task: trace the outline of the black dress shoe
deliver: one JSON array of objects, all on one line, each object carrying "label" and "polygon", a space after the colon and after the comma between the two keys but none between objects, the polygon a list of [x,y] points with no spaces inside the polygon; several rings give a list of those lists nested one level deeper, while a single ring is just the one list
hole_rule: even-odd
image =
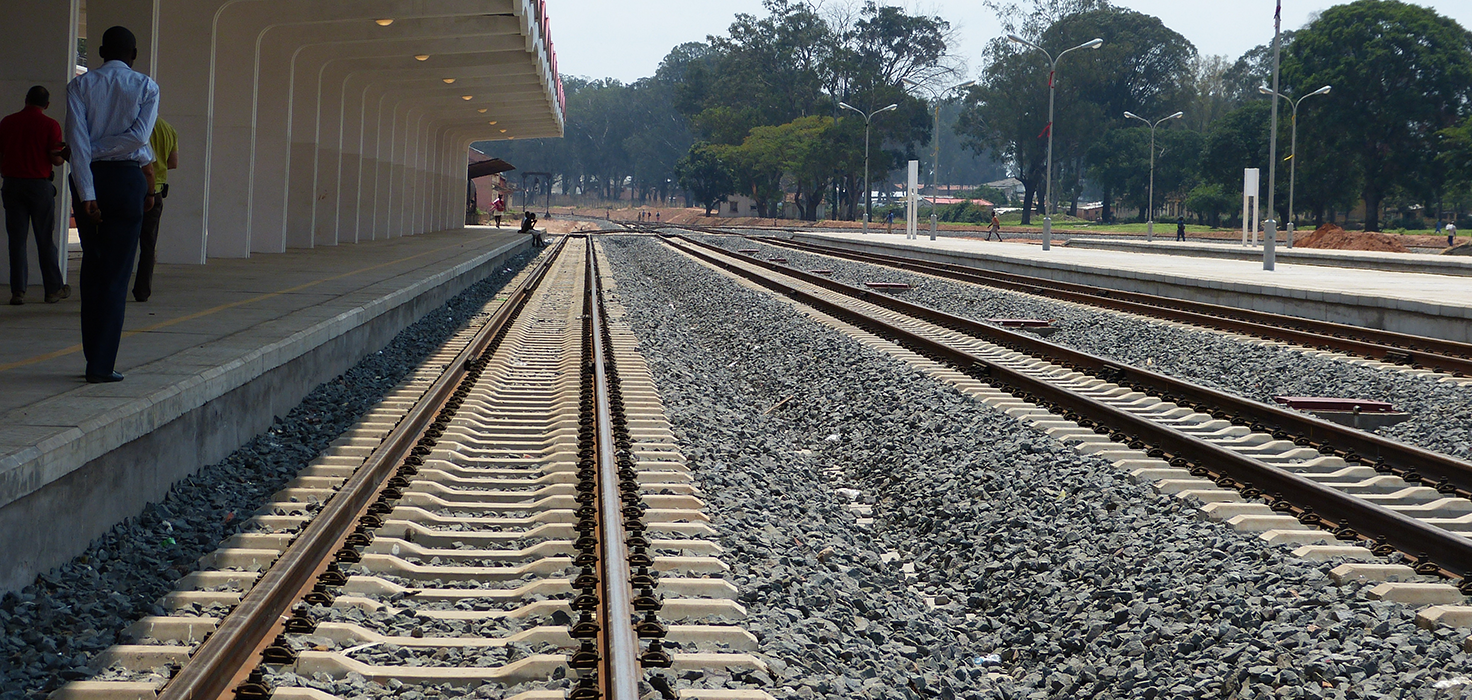
[{"label": "black dress shoe", "polygon": [[86,382],[91,384],[119,382],[124,380],[124,375],[116,371],[112,371],[109,375],[86,375]]}]

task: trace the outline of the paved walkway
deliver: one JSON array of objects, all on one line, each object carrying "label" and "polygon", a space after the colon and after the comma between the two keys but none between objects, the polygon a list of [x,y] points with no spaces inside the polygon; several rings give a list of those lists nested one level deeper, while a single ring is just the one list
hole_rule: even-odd
[{"label": "paved walkway", "polygon": [[186,362],[195,368],[248,348],[250,343],[219,342],[295,314],[295,321],[329,318],[345,309],[421,278],[426,273],[523,237],[516,234],[472,229],[239,259],[213,259],[206,265],[157,265],[152,298],[144,304],[129,299],[118,369],[130,378],[112,387],[88,386],[83,381],[84,360],[81,352],[76,260],[72,261],[73,296],[53,305],[34,300],[21,307],[0,306],[0,381],[6,388],[0,395],[0,413],[22,408],[49,397],[86,387],[92,399],[111,394],[134,394],[129,388],[152,382],[157,376],[175,374],[169,366],[182,370],[177,357],[165,366],[149,366],[183,352],[213,346],[210,353],[191,352]]},{"label": "paved walkway", "polygon": [[1157,280],[1223,290],[1311,300],[1355,302],[1393,309],[1412,308],[1427,312],[1472,318],[1472,278],[1428,273],[1328,267],[1278,262],[1275,271],[1264,271],[1260,260],[1242,260],[1056,246],[1045,252],[1037,244],[988,242],[972,239],[943,237],[933,242],[926,237],[908,241],[902,234],[803,233],[799,237],[904,247],[928,252],[944,252],[1016,262],[1049,269],[1090,272],[1144,281]]},{"label": "paved walkway", "polygon": [[[1472,276],[1472,256],[1453,256],[1434,253],[1397,253],[1351,250],[1297,248],[1289,249],[1280,242],[1276,252],[1277,263],[1383,270],[1395,272],[1423,272],[1442,275]],[[1262,263],[1262,246],[1244,246],[1237,242],[1191,240],[1184,242],[1158,238],[1153,242],[1135,239],[1074,236],[1068,240],[1066,247],[1199,257],[1225,258]]]},{"label": "paved walkway", "polygon": [[17,484],[19,466],[65,454],[63,471],[75,467],[301,355],[385,313],[393,313],[407,301],[526,241],[527,236],[475,227],[403,238],[237,259],[212,260],[206,265],[159,265],[155,271],[153,296],[147,303],[128,302],[125,327],[117,367],[128,379],[114,384],[86,385],[80,342],[79,294],[74,284],[72,297],[55,304],[34,303],[0,307],[0,504],[35,487],[33,474]]}]

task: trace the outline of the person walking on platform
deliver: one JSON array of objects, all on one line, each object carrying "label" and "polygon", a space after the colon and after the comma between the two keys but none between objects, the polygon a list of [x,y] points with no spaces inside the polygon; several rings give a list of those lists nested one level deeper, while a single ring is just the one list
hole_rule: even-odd
[{"label": "person walking on platform", "polygon": [[1176,240],[1183,242],[1186,240],[1185,233],[1185,221],[1183,215],[1178,215],[1177,222]]},{"label": "person walking on platform", "polygon": [[68,86],[66,133],[72,149],[72,191],[83,255],[80,277],[82,345],[86,361],[86,379],[89,383],[116,382],[124,379],[115,367],[124,319],[128,282],[139,243],[144,213],[154,206],[152,165],[155,159],[149,144],[158,114],[159,88],[152,79],[131,69],[137,55],[136,39],[130,30],[117,25],[104,32],[99,52],[106,63],[74,79]]},{"label": "person walking on platform", "polygon": [[1448,247],[1452,247],[1455,246],[1456,227],[1454,222],[1448,222],[1445,229],[1448,242]]},{"label": "person walking on platform", "polygon": [[149,143],[155,157],[153,168],[155,185],[153,190],[155,195],[153,207],[145,212],[141,229],[139,259],[132,293],[137,302],[145,302],[150,298],[152,290],[151,283],[156,257],[156,249],[160,223],[164,205],[169,190],[168,171],[178,167],[178,134],[164,119],[160,118],[156,121]]},{"label": "person walking on platform", "polygon": [[55,204],[56,190],[52,182],[54,166],[60,166],[69,155],[63,139],[60,124],[43,113],[50,106],[50,95],[46,88],[36,85],[27,92],[24,109],[0,120],[0,175],[3,179],[0,196],[5,212],[5,224],[9,241],[11,305],[23,305],[28,282],[27,226],[32,229],[36,240],[46,302],[53,303],[70,296],[70,287],[63,284],[59,253],[55,240]]},{"label": "person walking on platform", "polygon": [[987,235],[983,240],[990,240],[993,235],[995,235],[998,241],[1002,241],[1000,234],[1000,220],[994,209],[990,222]]},{"label": "person walking on platform", "polygon": [[503,197],[498,195],[491,205],[491,211],[497,228],[501,228],[503,217],[506,211],[506,205]]}]

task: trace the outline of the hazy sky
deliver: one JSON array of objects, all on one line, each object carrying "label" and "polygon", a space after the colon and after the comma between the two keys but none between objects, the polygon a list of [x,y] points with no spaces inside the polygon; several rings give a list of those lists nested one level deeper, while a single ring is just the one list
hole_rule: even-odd
[{"label": "hazy sky", "polygon": [[[565,74],[597,78],[612,77],[627,82],[651,75],[669,50],[680,43],[704,40],[707,35],[724,33],[737,12],[763,15],[761,0],[637,0],[633,2],[611,2],[607,0],[547,0],[560,70]],[[1222,54],[1235,58],[1252,47],[1271,41],[1275,0],[1114,0],[1114,4],[1159,17],[1165,25],[1191,40],[1202,54]],[[960,31],[961,43],[955,49],[970,67],[972,78],[981,65],[979,54],[988,41],[999,34],[996,17],[981,6],[980,0],[918,0],[883,3],[908,7],[909,11],[940,15]],[[1298,29],[1315,13],[1342,3],[1334,0],[1284,0],[1283,29]],[[1426,5],[1472,29],[1472,0],[1422,0],[1416,4]]]}]

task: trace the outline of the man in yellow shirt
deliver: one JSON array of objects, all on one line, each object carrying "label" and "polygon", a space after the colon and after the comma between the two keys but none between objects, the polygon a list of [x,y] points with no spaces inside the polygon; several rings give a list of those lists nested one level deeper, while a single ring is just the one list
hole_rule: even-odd
[{"label": "man in yellow shirt", "polygon": [[150,138],[150,144],[156,159],[154,163],[155,187],[154,207],[145,212],[140,237],[140,253],[133,291],[136,302],[146,302],[152,293],[151,283],[156,256],[156,247],[164,200],[168,195],[168,171],[178,168],[177,133],[164,119],[158,118]]}]

